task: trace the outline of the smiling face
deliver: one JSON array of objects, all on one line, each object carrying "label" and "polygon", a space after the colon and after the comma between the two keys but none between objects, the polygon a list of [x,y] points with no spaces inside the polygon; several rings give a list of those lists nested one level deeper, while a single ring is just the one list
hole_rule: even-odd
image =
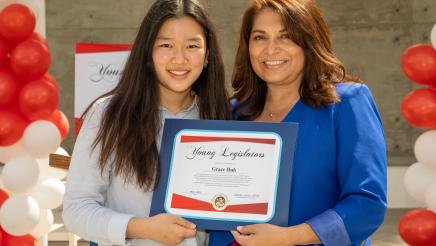
[{"label": "smiling face", "polygon": [[172,18],[165,21],[159,31],[153,49],[153,62],[159,84],[160,93],[185,93],[190,91],[193,84],[199,77],[203,69],[206,59],[207,49],[203,29],[192,17],[183,17],[181,18]]},{"label": "smiling face", "polygon": [[256,74],[269,85],[288,85],[299,86],[302,80],[305,58],[303,49],[291,40],[290,36],[285,27],[280,16],[269,7],[260,11],[254,18],[249,41],[249,53],[252,66]]}]

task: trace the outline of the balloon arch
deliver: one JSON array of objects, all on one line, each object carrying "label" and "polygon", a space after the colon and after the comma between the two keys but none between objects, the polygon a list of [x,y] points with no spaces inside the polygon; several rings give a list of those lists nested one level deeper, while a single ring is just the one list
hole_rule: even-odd
[{"label": "balloon arch", "polygon": [[59,91],[56,79],[47,72],[51,62],[50,53],[47,41],[40,35],[34,31],[36,20],[35,15],[29,7],[23,4],[13,3],[0,10],[0,162],[5,164],[1,173],[0,186],[0,246],[32,246],[37,244],[35,238],[45,235],[50,229],[53,224],[53,214],[51,210],[61,205],[65,187],[61,181],[65,176],[67,172],[49,167],[48,162],[49,153],[57,153],[68,155],[60,146],[61,141],[65,138],[69,130],[69,125],[67,117],[57,109],[59,100]]},{"label": "balloon arch", "polygon": [[421,134],[415,142],[414,151],[417,162],[409,167],[406,172],[404,178],[404,184],[407,191],[415,200],[425,205],[427,209],[415,209],[403,215],[398,226],[398,230],[401,237],[408,244],[414,246],[423,246],[436,245],[436,23],[431,32],[431,40],[433,47],[426,44],[418,44],[410,47],[402,54],[401,65],[403,70],[408,79],[416,83],[427,86],[424,88],[413,90],[404,97],[401,105],[401,109],[404,117],[409,124],[417,128],[432,129]]}]

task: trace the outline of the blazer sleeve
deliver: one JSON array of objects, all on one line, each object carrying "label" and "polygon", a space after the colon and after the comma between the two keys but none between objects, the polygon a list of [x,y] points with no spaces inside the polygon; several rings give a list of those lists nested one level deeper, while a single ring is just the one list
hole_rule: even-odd
[{"label": "blazer sleeve", "polygon": [[337,153],[337,175],[341,190],[339,201],[333,209],[342,219],[350,239],[352,243],[357,243],[364,240],[374,233],[383,222],[387,206],[387,168],[386,147],[382,122],[374,101],[369,89],[364,85],[353,86],[348,92],[346,92],[338,106],[336,117]]}]

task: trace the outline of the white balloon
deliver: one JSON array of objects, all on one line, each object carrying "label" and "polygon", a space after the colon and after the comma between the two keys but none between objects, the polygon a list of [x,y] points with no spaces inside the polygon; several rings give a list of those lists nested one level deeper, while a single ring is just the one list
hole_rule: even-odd
[{"label": "white balloon", "polygon": [[436,173],[431,170],[424,165],[420,163],[415,163],[408,168],[405,173],[404,179],[404,183],[407,193],[412,197],[419,202],[425,203],[425,196],[427,188],[436,180]]},{"label": "white balloon", "polygon": [[38,223],[36,227],[32,230],[30,234],[35,237],[39,237],[47,233],[48,233],[54,222],[54,217],[52,211],[49,209],[40,209],[40,218]]},{"label": "white balloon", "polygon": [[0,147],[0,162],[5,163],[11,158],[20,156],[27,155],[27,151],[24,148],[22,144],[22,139],[21,139],[12,145],[4,147]]},{"label": "white balloon", "polygon": [[49,154],[55,152],[59,148],[61,141],[61,136],[59,131],[57,127],[50,121],[39,120],[30,124],[25,130],[23,134],[23,144],[26,149],[30,154],[36,158],[48,158]]},{"label": "white balloon", "polygon": [[425,132],[419,136],[415,143],[414,149],[415,155],[418,161],[419,162],[436,171],[436,130],[432,130]]},{"label": "white balloon", "polygon": [[55,178],[61,180],[63,180],[67,175],[67,170],[59,168],[50,167],[49,164],[49,159],[37,159],[38,164],[40,169],[40,174],[39,179],[40,181],[51,178]]},{"label": "white balloon", "polygon": [[0,210],[0,219],[1,225],[6,232],[12,235],[17,236],[22,236],[27,234],[31,232],[37,225],[39,220],[40,214],[39,207],[37,201],[33,198],[29,196],[25,195],[15,195],[6,200],[3,204]]},{"label": "white balloon", "polygon": [[65,185],[59,180],[54,178],[50,178],[42,181],[36,186],[34,190],[31,191],[30,195],[35,198],[38,202],[41,208],[52,209],[56,208],[62,204],[63,196],[65,192]]},{"label": "white balloon", "polygon": [[8,193],[11,193],[9,192],[8,191],[6,187],[5,187],[2,181],[1,176],[0,174],[0,189],[2,189],[6,191]]},{"label": "white balloon", "polygon": [[[52,178],[57,178],[55,179],[63,180],[67,175],[67,170],[60,168],[56,168],[49,166],[49,159],[47,158],[45,159],[37,159],[38,164],[40,169],[40,175],[39,179],[40,181],[45,179]],[[61,147],[59,147],[56,151],[55,153],[58,154],[62,155],[69,156],[68,152],[66,150]]]},{"label": "white balloon", "polygon": [[38,181],[40,171],[38,164],[36,160],[28,156],[24,156],[11,159],[7,162],[3,169],[1,176],[2,182],[5,187],[12,193],[25,193],[29,191],[34,188]]},{"label": "white balloon", "polygon": [[436,24],[435,24],[432,29],[431,34],[431,41],[432,45],[436,50]]},{"label": "white balloon", "polygon": [[425,197],[426,204],[428,209],[436,213],[436,179],[429,187],[426,192]]},{"label": "white balloon", "polygon": [[55,153],[60,155],[69,156],[70,156],[69,154],[64,148],[60,147],[56,150],[56,151]]}]

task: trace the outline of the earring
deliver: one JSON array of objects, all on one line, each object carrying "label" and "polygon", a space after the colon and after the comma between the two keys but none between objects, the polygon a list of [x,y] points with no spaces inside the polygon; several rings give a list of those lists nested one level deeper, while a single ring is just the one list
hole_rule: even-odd
[{"label": "earring", "polygon": [[205,68],[207,68],[208,62],[207,60],[206,60],[203,66]]}]

